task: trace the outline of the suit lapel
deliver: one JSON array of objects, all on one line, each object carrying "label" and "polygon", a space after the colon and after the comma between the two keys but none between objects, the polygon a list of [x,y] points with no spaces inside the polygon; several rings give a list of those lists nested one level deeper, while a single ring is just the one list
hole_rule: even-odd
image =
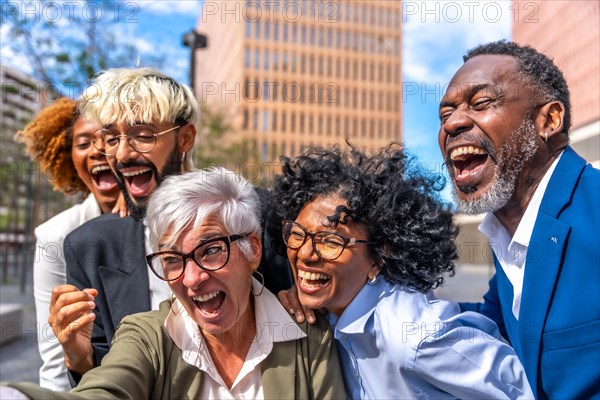
[{"label": "suit lapel", "polygon": [[124,222],[123,230],[119,233],[115,233],[113,244],[111,265],[99,266],[98,271],[99,278],[102,283],[114,331],[124,316],[150,310],[148,271],[145,261],[145,247],[144,228],[143,224],[128,217]]},{"label": "suit lapel", "polygon": [[554,293],[571,227],[558,219],[561,211],[569,204],[580,175],[585,165],[585,161],[574,152],[571,148],[567,146],[549,182],[538,213],[527,254],[519,320],[519,342],[522,352],[522,362],[528,374],[528,378],[535,394],[537,387],[538,373],[541,354],[540,349],[544,327]]},{"label": "suit lapel", "polygon": [[522,362],[526,371],[529,371],[528,378],[533,389],[537,386],[537,373],[534,377],[531,372],[538,371],[539,367],[541,341],[545,323],[550,307],[560,269],[562,262],[563,254],[570,230],[569,226],[543,213],[539,212],[528,251],[525,267],[525,272],[519,319],[519,343],[522,354]]}]

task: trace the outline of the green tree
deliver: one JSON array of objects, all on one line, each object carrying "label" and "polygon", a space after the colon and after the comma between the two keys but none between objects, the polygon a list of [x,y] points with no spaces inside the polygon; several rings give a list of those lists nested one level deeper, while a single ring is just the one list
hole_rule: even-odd
[{"label": "green tree", "polygon": [[229,109],[225,105],[220,106],[213,104],[200,104],[201,116],[201,126],[196,138],[197,144],[194,151],[194,159],[196,167],[201,168],[214,165],[219,165],[234,170],[240,170],[245,163],[258,159],[258,155],[251,145],[248,140],[236,138],[239,133],[232,122],[232,117]]},{"label": "green tree", "polygon": [[3,5],[2,24],[8,26],[8,36],[2,39],[2,49],[10,49],[12,53],[26,58],[32,70],[32,76],[46,85],[50,85],[58,94],[74,97],[78,96],[97,72],[110,68],[131,67],[141,63],[145,66],[160,68],[165,62],[164,55],[149,55],[140,60],[140,56],[129,30],[136,21],[128,12],[127,7],[134,7],[135,3],[116,2],[108,0],[86,0],[82,2],[59,3],[45,0],[36,2],[8,2]]}]

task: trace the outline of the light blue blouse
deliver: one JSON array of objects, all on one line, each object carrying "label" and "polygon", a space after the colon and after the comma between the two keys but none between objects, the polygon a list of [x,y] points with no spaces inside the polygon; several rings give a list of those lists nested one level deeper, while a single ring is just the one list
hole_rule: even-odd
[{"label": "light blue blouse", "polygon": [[460,313],[459,305],[453,302],[437,299],[433,295],[409,291],[386,281],[380,274],[375,282],[366,284],[339,318],[332,314],[328,315],[338,346],[347,393],[354,399],[416,399],[449,399],[453,398],[472,399],[534,399],[522,366],[513,349],[502,340],[495,322],[480,314],[471,312]]}]

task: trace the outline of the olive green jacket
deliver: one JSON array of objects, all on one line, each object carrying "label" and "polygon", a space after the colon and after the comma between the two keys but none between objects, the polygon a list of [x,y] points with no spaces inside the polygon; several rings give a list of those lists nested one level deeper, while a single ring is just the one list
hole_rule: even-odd
[{"label": "olive green jacket", "polygon": [[[78,399],[82,398],[139,399],[198,399],[205,373],[184,361],[179,348],[175,345],[163,325],[171,306],[171,301],[164,301],[159,310],[132,315],[124,318],[114,337],[110,351],[99,366],[86,373],[77,387],[68,393],[53,392],[30,383],[11,384],[7,385],[19,390],[32,399]],[[321,319],[313,326],[305,324],[299,326],[308,336],[300,340],[274,343],[272,351],[261,363],[263,390],[266,399],[345,399],[344,384],[332,335],[326,322]]]}]

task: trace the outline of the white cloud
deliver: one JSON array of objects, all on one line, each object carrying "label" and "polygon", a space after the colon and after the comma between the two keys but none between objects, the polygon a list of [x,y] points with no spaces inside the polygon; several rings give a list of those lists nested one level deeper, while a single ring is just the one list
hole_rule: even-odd
[{"label": "white cloud", "polygon": [[462,56],[466,50],[479,44],[510,37],[511,19],[510,9],[511,1],[484,1],[418,2],[404,1],[403,6],[403,17],[406,21],[403,25],[403,73],[406,81],[421,82],[440,82],[445,85],[462,62]]},{"label": "white cloud", "polygon": [[138,1],[137,3],[141,10],[164,15],[165,14],[184,14],[186,15],[191,13],[199,16],[201,8],[201,0],[175,0],[167,1],[159,0],[157,1]]}]

